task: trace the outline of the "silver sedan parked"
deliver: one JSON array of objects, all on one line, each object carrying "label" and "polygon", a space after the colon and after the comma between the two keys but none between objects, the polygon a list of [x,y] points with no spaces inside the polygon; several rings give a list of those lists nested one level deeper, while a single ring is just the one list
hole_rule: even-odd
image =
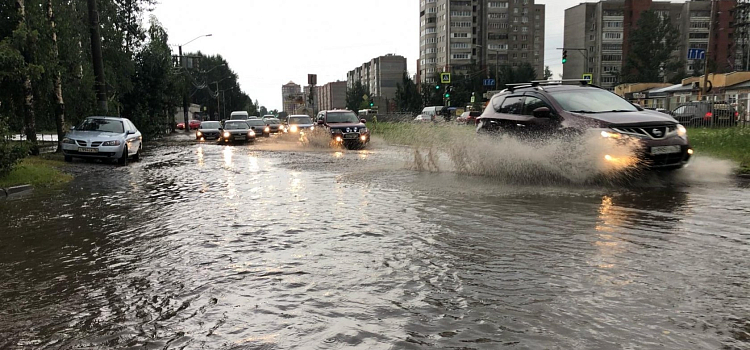
[{"label": "silver sedan parked", "polygon": [[129,119],[125,118],[96,116],[86,118],[78,127],[73,127],[63,140],[63,150],[65,161],[70,162],[74,157],[81,158],[90,158],[110,160],[117,160],[120,165],[127,165],[128,159],[139,160],[142,149],[142,135]]}]

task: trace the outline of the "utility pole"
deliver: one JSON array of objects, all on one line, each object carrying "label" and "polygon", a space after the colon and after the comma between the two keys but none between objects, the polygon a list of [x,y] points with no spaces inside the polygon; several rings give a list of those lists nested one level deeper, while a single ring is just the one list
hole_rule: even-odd
[{"label": "utility pole", "polygon": [[221,106],[219,98],[219,83],[217,80],[216,85],[216,91],[217,109],[217,119],[220,120],[221,120],[221,116],[220,112],[221,110]]},{"label": "utility pole", "polygon": [[704,76],[703,83],[701,86],[699,100],[703,99],[708,91],[707,91],[709,68],[709,63],[711,51],[711,46],[714,34],[714,24],[716,12],[716,0],[711,0],[711,10],[709,26],[709,35],[708,46],[706,52],[706,56],[704,62]]},{"label": "utility pole", "polygon": [[108,110],[106,86],[103,63],[99,18],[97,7],[97,0],[87,0],[92,50],[92,55],[95,77],[95,85],[98,107],[99,111],[108,114]]},{"label": "utility pole", "polygon": [[184,79],[185,87],[183,93],[183,110],[184,122],[185,128],[184,126],[185,131],[189,133],[190,131],[188,117],[189,119],[188,103],[189,95],[188,97],[189,83],[187,77],[187,68],[184,59],[182,49],[182,45],[180,45],[178,49],[179,55],[180,68],[186,70],[182,73],[184,74]]}]

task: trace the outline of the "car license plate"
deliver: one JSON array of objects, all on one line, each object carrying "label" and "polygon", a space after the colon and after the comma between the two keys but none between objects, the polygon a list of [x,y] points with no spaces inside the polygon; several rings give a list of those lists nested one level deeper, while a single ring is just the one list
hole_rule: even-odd
[{"label": "car license plate", "polygon": [[652,147],[651,150],[651,154],[654,155],[670,154],[675,153],[680,153],[681,151],[681,146],[677,145],[672,145],[674,146],[664,146]]},{"label": "car license plate", "polygon": [[235,139],[238,140],[245,140],[245,136],[235,136]]},{"label": "car license plate", "polygon": [[100,151],[96,148],[80,148],[77,150],[81,153],[97,153]]},{"label": "car license plate", "polygon": [[357,138],[357,135],[355,134],[347,134],[343,137],[346,139],[353,139]]}]

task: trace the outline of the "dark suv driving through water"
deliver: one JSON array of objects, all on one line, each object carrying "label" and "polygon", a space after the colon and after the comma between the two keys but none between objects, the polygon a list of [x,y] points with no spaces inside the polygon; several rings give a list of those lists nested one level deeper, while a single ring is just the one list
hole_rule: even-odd
[{"label": "dark suv driving through water", "polygon": [[688,141],[686,129],[671,116],[660,112],[646,110],[625,100],[611,92],[582,81],[571,84],[567,81],[546,81],[513,85],[492,97],[483,113],[478,119],[477,132],[507,133],[537,138],[552,137],[556,134],[581,134],[587,131],[592,131],[604,138],[612,139],[635,138],[640,142],[641,147],[639,155],[642,161],[650,168],[670,169],[679,169],[687,164],[693,153]]},{"label": "dark suv driving through water", "polygon": [[317,123],[330,133],[333,143],[342,145],[348,149],[358,149],[362,148],[368,144],[370,140],[370,133],[365,124],[365,120],[359,118],[354,112],[347,110],[332,110],[328,111],[321,111],[317,116]]}]

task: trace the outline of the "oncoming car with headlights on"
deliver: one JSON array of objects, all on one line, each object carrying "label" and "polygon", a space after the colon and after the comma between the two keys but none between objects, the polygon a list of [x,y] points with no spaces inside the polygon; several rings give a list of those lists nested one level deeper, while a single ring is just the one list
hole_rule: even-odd
[{"label": "oncoming car with headlights on", "polygon": [[219,139],[221,136],[221,123],[217,121],[205,121],[200,124],[200,126],[196,132],[196,140],[202,141],[214,139]]},{"label": "oncoming car with headlights on", "polygon": [[292,115],[288,117],[287,122],[285,126],[286,132],[294,134],[309,132],[314,131],[315,127],[311,117],[307,115]]},{"label": "oncoming car with headlights on", "polygon": [[270,137],[271,129],[269,125],[261,119],[250,119],[246,121],[249,128],[254,131],[257,136]]},{"label": "oncoming car with headlights on", "polygon": [[632,160],[631,164],[641,164],[653,169],[673,170],[686,166],[694,152],[689,143],[686,128],[669,115],[659,112],[646,110],[606,90],[589,84],[585,81],[547,81],[539,81],[523,84],[512,84],[505,90],[493,96],[478,121],[477,133],[507,133],[535,139],[565,135],[593,134],[598,137],[615,142],[633,141],[637,149],[632,159],[622,159],[610,154],[603,156],[605,162],[614,164]]},{"label": "oncoming car with headlights on", "polygon": [[366,126],[366,119],[358,119],[358,117],[354,112],[346,110],[332,110],[328,111],[321,111],[318,115],[317,122],[320,126],[329,131],[334,144],[342,145],[348,149],[358,149],[362,148],[368,144],[370,140],[370,133]]},{"label": "oncoming car with headlights on", "polygon": [[87,117],[80,125],[72,128],[62,141],[63,152],[65,161],[70,162],[74,158],[92,158],[110,160],[117,160],[120,165],[127,165],[128,159],[139,160],[142,149],[142,136],[140,132],[131,121],[125,118],[113,117]]},{"label": "oncoming car with headlights on", "polygon": [[256,137],[255,132],[249,128],[246,121],[242,120],[230,120],[225,122],[223,128],[219,131],[221,131],[221,136],[218,140],[219,143],[239,142],[254,141]]}]

